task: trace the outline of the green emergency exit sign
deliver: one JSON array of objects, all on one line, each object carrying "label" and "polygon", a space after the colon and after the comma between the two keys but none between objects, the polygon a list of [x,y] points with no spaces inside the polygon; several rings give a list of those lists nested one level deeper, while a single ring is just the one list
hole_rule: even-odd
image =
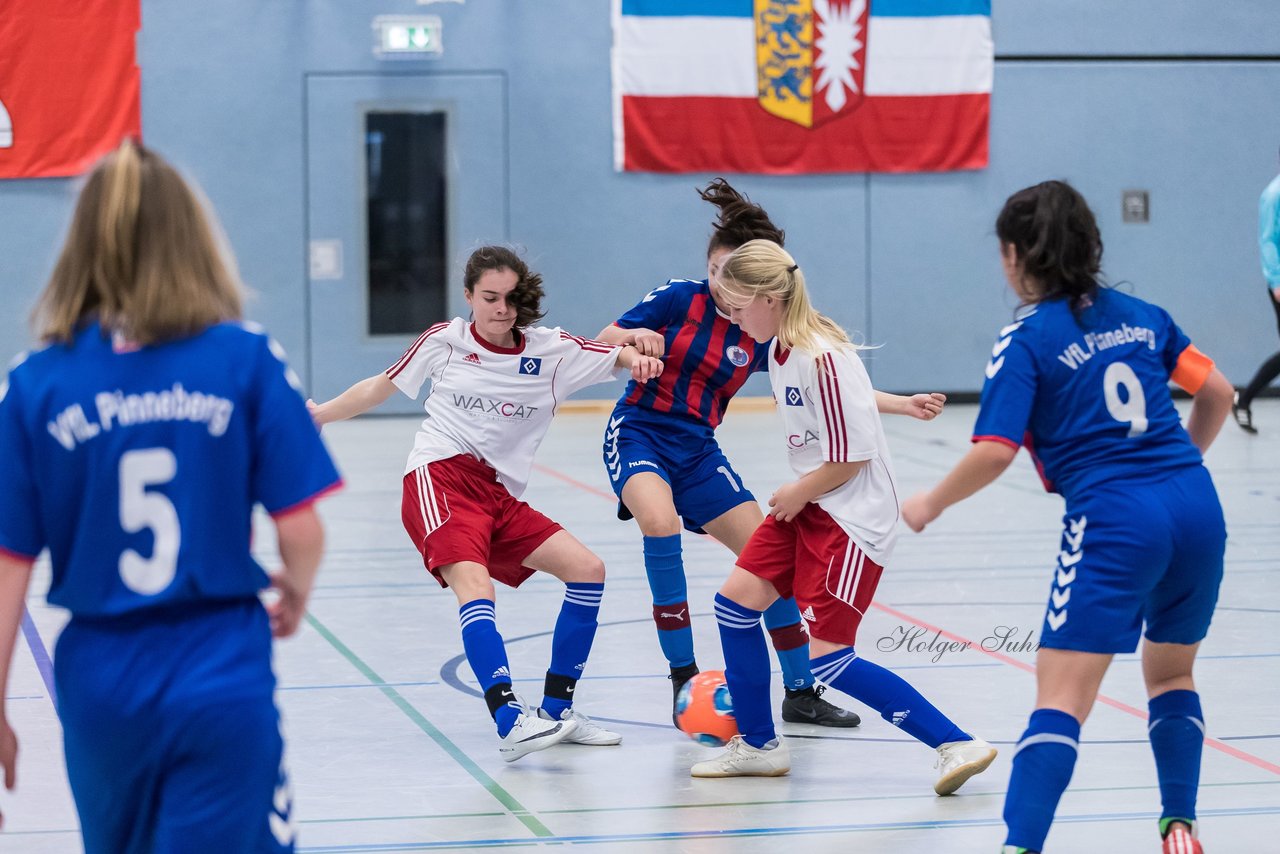
[{"label": "green emergency exit sign", "polygon": [[375,38],[374,53],[379,59],[422,59],[437,58],[443,54],[442,31],[442,20],[436,16],[379,16],[374,19],[373,24]]}]

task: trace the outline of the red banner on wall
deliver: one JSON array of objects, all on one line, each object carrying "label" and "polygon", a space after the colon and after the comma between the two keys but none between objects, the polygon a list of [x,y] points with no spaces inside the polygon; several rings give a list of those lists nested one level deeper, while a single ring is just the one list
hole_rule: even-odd
[{"label": "red banner on wall", "polygon": [[140,27],[140,0],[4,0],[0,20],[0,178],[64,177],[84,173],[102,156],[117,146],[124,137],[140,137],[140,76],[135,57],[135,36]]}]

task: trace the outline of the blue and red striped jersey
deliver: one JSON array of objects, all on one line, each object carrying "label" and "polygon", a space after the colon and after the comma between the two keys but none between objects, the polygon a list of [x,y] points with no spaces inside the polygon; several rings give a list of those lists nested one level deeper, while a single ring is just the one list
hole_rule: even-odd
[{"label": "blue and red striped jersey", "polygon": [[768,342],[757,342],[746,334],[715,306],[707,281],[673,279],[652,291],[615,322],[622,329],[646,328],[663,334],[665,339],[664,368],[663,375],[642,385],[633,380],[629,382],[619,403],[686,417],[717,428],[731,399],[753,373],[767,370]]}]

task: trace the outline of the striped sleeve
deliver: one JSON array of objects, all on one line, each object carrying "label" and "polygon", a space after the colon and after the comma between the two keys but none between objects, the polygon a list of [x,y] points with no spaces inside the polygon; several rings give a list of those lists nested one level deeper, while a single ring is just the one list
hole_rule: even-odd
[{"label": "striped sleeve", "polygon": [[611,380],[615,375],[615,365],[621,348],[597,340],[575,336],[557,328],[557,339],[553,345],[560,360],[556,368],[555,381],[555,393],[558,400],[562,400],[570,394],[587,386]]},{"label": "striped sleeve", "polygon": [[832,462],[854,462],[872,459],[877,456],[877,411],[870,381],[856,354],[850,350],[833,350],[825,353],[817,360],[815,384],[817,389],[819,428],[824,460]]},{"label": "striped sleeve", "polygon": [[407,397],[417,399],[422,386],[428,377],[435,375],[447,360],[449,351],[447,330],[453,324],[446,322],[433,325],[423,332],[396,362],[386,369],[385,374]]}]

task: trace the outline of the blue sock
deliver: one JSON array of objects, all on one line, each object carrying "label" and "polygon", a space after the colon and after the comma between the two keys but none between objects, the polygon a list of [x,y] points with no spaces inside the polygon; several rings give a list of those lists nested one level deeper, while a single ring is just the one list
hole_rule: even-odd
[{"label": "blue sock", "polygon": [[1172,690],[1149,700],[1149,736],[1156,764],[1162,803],[1162,832],[1170,819],[1185,819],[1189,823],[1196,818],[1196,801],[1203,743],[1205,735],[1203,717],[1198,693],[1187,690]]},{"label": "blue sock", "polygon": [[681,536],[677,534],[663,537],[643,537],[644,559],[647,576],[653,599],[653,615],[661,648],[672,669],[688,666],[695,661],[687,598],[687,588],[681,552]]},{"label": "blue sock", "polygon": [[971,740],[971,736],[959,728],[906,681],[885,668],[857,657],[853,648],[844,648],[811,661],[814,674],[825,683],[851,696],[878,711],[883,718],[933,749],[946,742]]},{"label": "blue sock", "polygon": [[[511,684],[510,670],[503,640],[496,627],[494,601],[485,599],[477,599],[462,605],[459,610],[462,639],[467,659],[487,700],[502,692],[493,690],[503,685],[509,693]],[[490,711],[497,725],[499,736],[505,736],[514,725],[520,713],[516,706],[505,703],[497,704],[490,700]]]},{"label": "blue sock", "polygon": [[1058,803],[1070,780],[1077,757],[1080,724],[1073,716],[1057,709],[1036,709],[1030,717],[1028,726],[1014,751],[1011,776],[1003,812],[1008,832],[1005,844],[1042,852]]},{"label": "blue sock", "polygon": [[778,598],[763,614],[764,624],[770,635],[781,669],[785,688],[792,691],[803,690],[812,686],[815,680],[810,666],[808,636],[802,628],[799,610],[793,598]]},{"label": "blue sock", "polygon": [[770,670],[768,650],[760,623],[761,612],[740,605],[718,593],[715,597],[715,610],[726,666],[725,671],[739,730],[748,744],[759,748],[776,738],[769,695]]},{"label": "blue sock", "polygon": [[553,634],[551,663],[548,671],[542,709],[556,720],[573,703],[573,691],[584,670],[598,625],[598,614],[603,594],[604,583],[566,583],[565,597]]}]

